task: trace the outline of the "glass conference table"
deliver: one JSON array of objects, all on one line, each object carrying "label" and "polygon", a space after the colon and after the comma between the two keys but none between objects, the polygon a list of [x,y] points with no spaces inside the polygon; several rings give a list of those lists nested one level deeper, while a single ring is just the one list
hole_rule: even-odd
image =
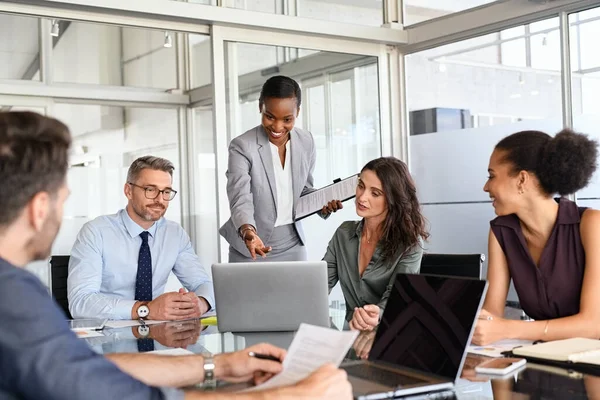
[{"label": "glass conference table", "polygon": [[[487,357],[469,354],[463,368],[462,375],[455,385],[454,393],[443,398],[469,399],[600,399],[600,377],[583,374],[565,369],[528,363],[526,367],[515,374],[499,379],[492,379],[476,374],[473,368]],[[154,349],[158,350],[181,347],[196,353],[209,352],[213,354],[241,350],[256,343],[267,342],[283,348],[288,348],[294,336],[294,332],[224,333],[219,332],[216,325],[205,325],[197,320],[190,321],[162,323],[150,326],[151,334],[154,339]],[[116,329],[106,328],[103,332],[105,336],[85,339],[92,348],[99,353],[139,352],[137,327]],[[348,359],[356,359],[367,356],[370,343],[374,337],[374,333],[362,333],[357,339],[347,355]],[[344,327],[343,311],[331,309],[332,328]]]}]

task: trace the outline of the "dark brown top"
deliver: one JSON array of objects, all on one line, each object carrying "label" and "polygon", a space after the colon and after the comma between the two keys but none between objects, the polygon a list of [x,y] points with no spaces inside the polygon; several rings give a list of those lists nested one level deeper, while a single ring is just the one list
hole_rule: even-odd
[{"label": "dark brown top", "polygon": [[580,233],[580,223],[581,217],[586,209],[565,198],[560,198],[557,220],[541,255],[538,267],[533,261],[525,240],[518,217],[514,214],[498,217],[490,222],[491,228],[507,259],[509,271],[519,298],[522,309],[532,318],[538,320],[545,320],[570,316],[579,312],[581,291],[585,267],[585,255]]}]

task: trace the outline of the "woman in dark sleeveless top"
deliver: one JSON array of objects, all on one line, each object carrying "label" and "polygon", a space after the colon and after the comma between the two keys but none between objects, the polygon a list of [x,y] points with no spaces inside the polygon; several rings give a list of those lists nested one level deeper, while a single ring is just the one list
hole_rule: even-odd
[{"label": "woman in dark sleeveless top", "polygon": [[[523,131],[506,137],[497,144],[490,158],[488,180],[483,188],[491,197],[497,218],[492,221],[488,246],[488,270],[489,290],[473,338],[474,343],[483,345],[504,339],[555,340],[576,337],[600,338],[600,211],[580,207],[565,198],[555,201],[553,194],[568,195],[586,186],[596,168],[598,143],[585,136],[565,129],[554,137],[538,131]],[[507,320],[503,318],[505,304],[511,278],[523,309],[535,322]]]}]

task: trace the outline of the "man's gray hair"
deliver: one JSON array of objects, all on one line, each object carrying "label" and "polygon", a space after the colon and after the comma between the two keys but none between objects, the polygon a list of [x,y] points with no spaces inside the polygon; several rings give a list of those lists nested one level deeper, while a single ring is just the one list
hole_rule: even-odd
[{"label": "man's gray hair", "polygon": [[127,178],[127,182],[131,183],[135,183],[137,180],[141,171],[145,169],[149,169],[162,171],[167,172],[173,177],[174,166],[169,160],[162,158],[148,155],[146,156],[140,157],[133,162],[130,167],[128,171]]}]

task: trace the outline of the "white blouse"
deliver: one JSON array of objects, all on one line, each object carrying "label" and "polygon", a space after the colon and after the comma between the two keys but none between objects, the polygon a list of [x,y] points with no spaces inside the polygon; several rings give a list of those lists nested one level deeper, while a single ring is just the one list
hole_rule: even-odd
[{"label": "white blouse", "polygon": [[277,208],[277,218],[274,226],[277,227],[293,223],[293,191],[290,150],[290,142],[288,139],[286,145],[285,167],[282,166],[279,155],[277,146],[270,142],[269,141],[271,150],[274,170],[275,180]]}]

